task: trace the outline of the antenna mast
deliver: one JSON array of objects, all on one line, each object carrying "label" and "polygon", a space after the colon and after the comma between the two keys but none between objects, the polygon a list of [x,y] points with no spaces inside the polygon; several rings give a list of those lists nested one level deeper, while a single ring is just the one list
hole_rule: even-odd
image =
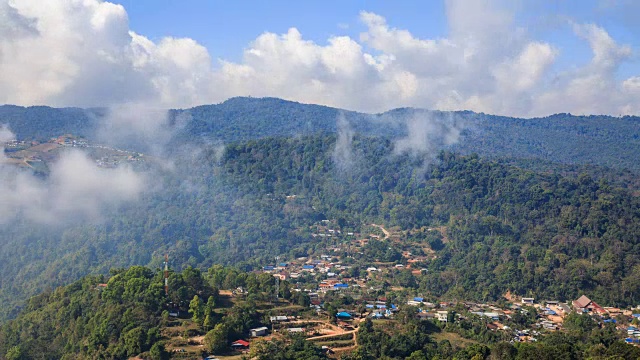
[{"label": "antenna mast", "polygon": [[164,269],[164,283],[165,295],[168,296],[168,279],[169,275],[168,266],[168,254],[165,254]]},{"label": "antenna mast", "polygon": [[[278,301],[279,297],[280,279],[280,274],[277,274],[276,278],[275,276],[275,296],[276,302]],[[276,256],[276,264],[275,268],[277,269],[279,264],[278,265],[279,256]]]}]

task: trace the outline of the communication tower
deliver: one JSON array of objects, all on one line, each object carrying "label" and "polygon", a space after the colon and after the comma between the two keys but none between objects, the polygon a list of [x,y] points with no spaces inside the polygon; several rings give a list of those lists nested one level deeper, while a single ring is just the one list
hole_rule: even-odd
[{"label": "communication tower", "polygon": [[165,254],[164,269],[164,283],[165,295],[168,296],[168,279],[169,275],[168,264],[168,254]]},{"label": "communication tower", "polygon": [[[280,277],[280,274],[277,274],[276,278],[275,276],[275,296],[276,302],[278,301],[279,297]],[[278,267],[278,262],[279,258],[277,255],[276,259],[276,263],[274,268],[277,269]]]}]

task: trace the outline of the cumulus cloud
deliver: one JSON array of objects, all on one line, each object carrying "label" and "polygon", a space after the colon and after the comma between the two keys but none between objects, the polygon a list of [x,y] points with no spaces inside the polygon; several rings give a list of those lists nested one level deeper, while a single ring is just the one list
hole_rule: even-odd
[{"label": "cumulus cloud", "polygon": [[211,80],[205,76],[210,73],[211,63],[207,50],[191,39],[166,38],[156,44],[130,30],[126,11],[122,6],[97,0],[55,0],[43,2],[38,0],[0,0],[0,19],[7,20],[0,28],[0,102],[22,104],[45,104],[57,106],[105,106],[124,103],[145,101],[167,106],[176,106],[204,101],[207,94],[200,92],[208,88],[199,84]]},{"label": "cumulus cloud", "polygon": [[78,150],[71,150],[63,153],[59,159],[51,164],[51,172],[49,178],[43,179],[35,176],[30,172],[11,165],[0,165],[0,224],[4,224],[18,217],[22,217],[37,222],[51,225],[65,223],[71,219],[97,221],[105,208],[112,208],[136,199],[145,188],[145,178],[128,167],[121,167],[114,169],[105,169],[97,167],[94,161]]},{"label": "cumulus cloud", "polygon": [[[640,91],[632,85],[637,77],[631,77],[620,82],[616,78],[617,71],[620,65],[632,56],[632,49],[628,46],[619,44],[602,28],[593,24],[575,24],[571,25],[576,35],[586,40],[589,44],[593,54],[591,61],[582,67],[560,74],[556,80],[555,86],[540,93],[536,100],[535,107],[547,109],[551,112],[570,112],[582,114],[594,114],[607,113],[615,115],[640,113],[640,107],[637,102]],[[568,104],[571,109],[566,109]]]},{"label": "cumulus cloud", "polygon": [[191,39],[169,37],[153,41],[131,30],[126,11],[122,6],[99,0],[0,0],[0,103],[93,106],[143,104],[157,108],[182,107],[221,101],[232,96],[272,96],[369,112],[377,112],[407,106],[446,110],[462,109],[516,116],[537,116],[557,112],[625,114],[639,113],[637,75],[620,80],[618,72],[620,65],[633,59],[633,48],[618,43],[603,27],[596,24],[566,23],[574,31],[576,38],[589,44],[593,52],[592,59],[579,59],[574,66],[563,70],[556,67],[558,57],[566,50],[550,42],[536,39],[516,22],[515,10],[503,0],[445,0],[448,35],[438,38],[419,37],[409,31],[389,24],[383,15],[364,11],[359,17],[366,30],[358,37],[332,36],[323,44],[307,40],[297,28],[291,28],[285,34],[263,33],[246,47],[241,61],[214,60],[207,49]]}]

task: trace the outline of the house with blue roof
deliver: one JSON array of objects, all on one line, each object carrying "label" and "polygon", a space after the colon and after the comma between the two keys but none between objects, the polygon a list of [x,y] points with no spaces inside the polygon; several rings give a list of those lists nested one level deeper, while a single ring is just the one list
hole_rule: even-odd
[{"label": "house with blue roof", "polygon": [[345,312],[343,311],[336,314],[336,317],[339,319],[346,320],[350,320],[352,317],[352,315],[347,312]]}]

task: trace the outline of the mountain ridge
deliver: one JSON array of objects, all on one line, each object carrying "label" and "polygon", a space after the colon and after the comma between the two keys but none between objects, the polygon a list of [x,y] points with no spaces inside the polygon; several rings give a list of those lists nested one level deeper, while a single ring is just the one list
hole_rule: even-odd
[{"label": "mountain ridge", "polygon": [[[562,113],[540,118],[516,118],[464,111],[451,112],[413,108],[399,108],[376,114],[369,114],[312,104],[306,104],[275,98],[235,97],[218,104],[202,105],[187,109],[168,110],[169,127],[174,126],[171,144],[214,141],[225,143],[275,136],[294,136],[340,132],[339,119],[344,119],[348,130],[365,135],[398,138],[407,137],[411,131],[407,127],[412,121],[420,127],[435,123],[451,126],[450,122],[460,133],[460,140],[453,145],[453,149],[463,154],[477,153],[482,156],[497,158],[507,157],[523,159],[538,159],[565,164],[591,164],[640,171],[640,163],[633,160],[640,151],[640,118],[633,116],[615,117],[607,115],[578,116]],[[78,108],[24,107],[3,104],[0,108],[0,124],[8,125],[18,138],[45,140],[66,133],[95,138],[100,123],[111,111],[104,108],[82,109]],[[178,128],[177,123],[180,116],[187,116],[187,121]]]}]

